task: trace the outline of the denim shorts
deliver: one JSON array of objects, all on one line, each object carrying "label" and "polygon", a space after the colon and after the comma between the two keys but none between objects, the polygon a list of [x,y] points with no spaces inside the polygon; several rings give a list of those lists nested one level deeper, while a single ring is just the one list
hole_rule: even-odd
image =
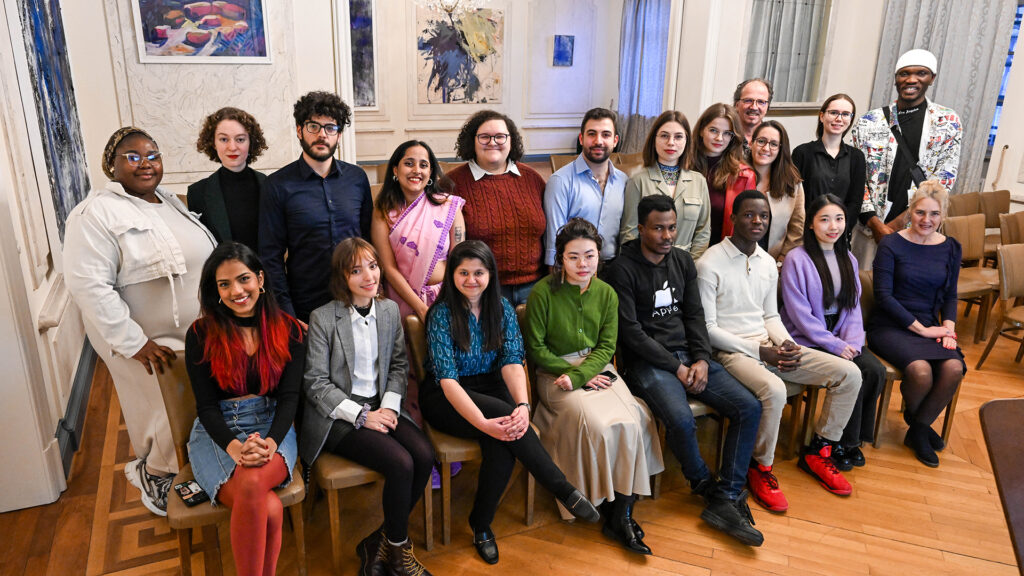
[{"label": "denim shorts", "polygon": [[[197,482],[214,502],[221,486],[231,477],[236,465],[231,456],[213,440],[197,418],[194,423],[188,444],[189,459]],[[258,432],[263,438],[267,438],[275,413],[276,399],[263,396],[239,400],[222,400],[219,404],[227,426],[243,443],[250,434]],[[297,445],[294,427],[290,427],[285,437],[278,447],[277,452],[284,458],[288,473],[287,479],[279,486],[286,486],[292,480],[292,472],[297,461]]]}]

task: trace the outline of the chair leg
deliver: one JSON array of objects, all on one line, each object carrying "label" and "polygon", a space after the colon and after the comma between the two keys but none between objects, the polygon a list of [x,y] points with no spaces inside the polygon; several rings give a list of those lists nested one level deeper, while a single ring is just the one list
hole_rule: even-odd
[{"label": "chair leg", "polygon": [[191,576],[192,573],[191,566],[192,531],[190,528],[185,528],[176,531],[178,539],[179,559],[180,567],[182,576]]},{"label": "chair leg", "polygon": [[432,550],[434,546],[433,529],[433,492],[431,483],[428,481],[424,489],[423,501],[424,513],[424,532],[425,542],[424,546],[427,551]]},{"label": "chair leg", "polygon": [[662,474],[660,473],[651,476],[651,498],[656,499],[660,496],[661,486],[661,478]]},{"label": "chair leg", "polygon": [[342,568],[341,562],[342,550],[341,525],[340,514],[340,490],[326,490],[328,502],[330,533],[333,564],[335,573],[342,573]]},{"label": "chair leg", "polygon": [[306,554],[306,550],[304,534],[304,526],[303,503],[301,502],[292,505],[288,509],[292,524],[292,528],[295,539],[298,569],[299,576],[306,576],[307,572]]},{"label": "chair leg", "polygon": [[992,294],[990,293],[980,297],[979,314],[976,323],[974,338],[974,344],[978,344],[983,339],[985,330],[987,326],[987,317],[990,312],[991,306],[991,300]]},{"label": "chair leg", "polygon": [[1023,356],[1024,358],[1024,340],[1022,340],[1017,352],[1015,359],[1015,363],[1020,363],[1022,359]]},{"label": "chair leg", "polygon": [[807,405],[803,417],[802,425],[803,433],[803,442],[799,448],[800,450],[809,445],[813,437],[816,413],[820,388],[816,387],[811,387],[806,390],[806,401]]},{"label": "chair leg", "polygon": [[802,400],[802,393],[789,398],[787,402],[791,408],[789,437],[785,455],[786,459],[791,459],[797,456],[797,443],[800,432],[800,428]]},{"label": "chair leg", "polygon": [[942,440],[948,445],[957,403],[960,391],[960,387],[959,385],[946,409],[945,414],[942,431]]},{"label": "chair leg", "polygon": [[881,398],[880,398],[875,422],[873,447],[878,448],[880,445],[881,434],[883,430],[896,378],[887,375]]},{"label": "chair leg", "polygon": [[525,505],[525,516],[524,521],[526,526],[531,526],[534,519],[534,509],[535,497],[536,489],[534,476],[528,472],[526,474],[526,492],[525,496],[526,500]]},{"label": "chair leg", "polygon": [[722,467],[727,430],[726,429],[727,423],[725,417],[718,415],[717,420],[717,453],[715,459],[715,470],[720,471]]},{"label": "chair leg", "polygon": [[439,472],[441,479],[442,505],[442,545],[449,545],[451,538],[451,475],[450,462],[442,461],[439,468]]},{"label": "chair leg", "polygon": [[991,351],[1001,333],[1001,329],[1004,321],[1004,314],[1001,314],[987,345],[976,366],[976,370],[980,370],[982,365]]}]

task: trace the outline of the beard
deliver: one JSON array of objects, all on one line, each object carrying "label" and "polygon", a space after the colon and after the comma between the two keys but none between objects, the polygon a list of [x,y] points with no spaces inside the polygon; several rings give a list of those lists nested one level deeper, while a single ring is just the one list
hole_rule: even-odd
[{"label": "beard", "polygon": [[604,147],[593,147],[589,148],[583,148],[583,154],[585,159],[594,164],[599,164],[607,160],[610,156],[610,151]]},{"label": "beard", "polygon": [[328,160],[335,154],[338,146],[338,141],[332,146],[328,145],[328,149],[325,153],[319,153],[314,150],[313,146],[319,144],[323,144],[327,145],[326,141],[318,139],[312,143],[307,142],[305,139],[300,139],[300,144],[303,152],[316,161],[321,162]]}]

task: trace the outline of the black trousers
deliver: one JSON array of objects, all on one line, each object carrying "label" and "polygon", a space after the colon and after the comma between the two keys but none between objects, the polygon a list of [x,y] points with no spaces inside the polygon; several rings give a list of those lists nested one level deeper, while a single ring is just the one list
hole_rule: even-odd
[{"label": "black trousers", "polygon": [[[513,441],[498,440],[477,429],[460,415],[447,399],[441,387],[435,383],[432,374],[420,391],[420,406],[424,417],[434,428],[457,437],[476,439],[480,444],[482,457],[477,490],[469,522],[474,531],[488,529],[493,520],[501,496],[508,482],[518,458],[540,484],[560,499],[568,497],[574,489],[543,447],[531,427],[520,439]],[[460,377],[460,384],[486,418],[496,418],[510,415],[516,406],[499,372],[488,374]]]},{"label": "black trousers", "polygon": [[885,383],[886,372],[884,367],[878,359],[864,346],[861,354],[855,357],[852,361],[860,370],[862,377],[862,383],[854,409],[844,430],[840,442],[843,447],[854,447],[873,442],[874,428],[877,409],[877,401]]}]

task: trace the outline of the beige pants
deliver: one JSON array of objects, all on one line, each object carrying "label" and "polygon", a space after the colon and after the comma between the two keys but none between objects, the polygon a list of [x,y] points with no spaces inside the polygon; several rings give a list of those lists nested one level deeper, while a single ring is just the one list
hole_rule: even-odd
[{"label": "beige pants", "polygon": [[[838,441],[850,417],[857,399],[861,383],[861,373],[854,363],[822,351],[801,347],[802,353],[800,365],[795,371],[783,372],[743,353],[716,352],[716,359],[738,380],[752,392],[762,402],[762,413],[753,458],[766,467],[772,465],[777,442],[782,412],[786,402],[786,388],[783,380],[794,383],[819,386],[826,389],[824,404],[815,427],[817,434],[829,440]],[[765,347],[771,342],[762,342]]]}]

